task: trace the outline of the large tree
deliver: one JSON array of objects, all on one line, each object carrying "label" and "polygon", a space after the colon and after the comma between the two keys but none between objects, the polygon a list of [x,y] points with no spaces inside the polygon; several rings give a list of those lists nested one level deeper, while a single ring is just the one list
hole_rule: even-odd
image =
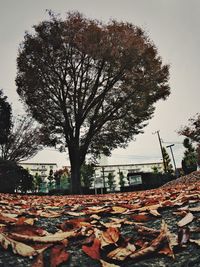
[{"label": "large tree", "polygon": [[3,92],[1,88],[0,91],[0,145],[6,144],[8,136],[9,135],[12,124],[12,112],[10,104],[7,101],[7,97],[3,95]]},{"label": "large tree", "polygon": [[154,104],[160,99],[166,99],[170,92],[168,83],[169,75],[168,65],[163,65],[155,46],[142,29],[131,24],[114,21],[104,24],[96,20],[87,19],[79,13],[69,13],[64,21],[53,14],[48,21],[44,21],[33,27],[35,32],[25,34],[24,40],[21,44],[17,61],[18,71],[16,79],[17,91],[23,101],[27,106],[35,119],[43,125],[50,140],[62,143],[68,148],[71,167],[72,193],[80,193],[80,169],[87,153],[98,154],[110,154],[112,149],[120,146],[125,147],[129,141],[133,140],[134,135],[141,133],[143,128],[152,116],[155,108]]}]

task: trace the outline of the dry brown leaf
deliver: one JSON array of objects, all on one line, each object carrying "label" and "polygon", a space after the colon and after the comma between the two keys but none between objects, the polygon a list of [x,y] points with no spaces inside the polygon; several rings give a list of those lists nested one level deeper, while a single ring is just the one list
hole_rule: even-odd
[{"label": "dry brown leaf", "polygon": [[190,212],[188,213],[187,214],[182,220],[181,220],[176,224],[180,227],[182,227],[188,224],[193,221],[194,217],[192,213]]},{"label": "dry brown leaf", "polygon": [[190,242],[196,244],[196,245],[200,246],[200,239],[197,240],[193,239],[189,239]]},{"label": "dry brown leaf", "polygon": [[108,257],[112,259],[122,261],[124,260],[136,250],[136,247],[132,244],[128,243],[126,247],[119,247],[109,253],[107,256]]},{"label": "dry brown leaf", "polygon": [[107,245],[115,243],[119,240],[119,236],[120,234],[118,229],[113,227],[109,227],[106,231],[102,232],[101,237],[101,247],[103,247]]},{"label": "dry brown leaf", "polygon": [[152,241],[148,247],[142,248],[138,250],[134,253],[129,256],[132,259],[134,259],[151,254],[158,250],[163,243],[163,242],[167,240],[166,234],[167,230],[167,225],[163,220],[162,224],[161,229],[159,236]]},{"label": "dry brown leaf", "polygon": [[6,236],[5,234],[1,233],[0,234],[0,243],[3,248],[7,250],[10,246],[11,247],[13,252],[22,256],[28,257],[33,256],[39,253],[36,250],[29,246],[20,242],[14,240]]},{"label": "dry brown leaf", "polygon": [[198,207],[193,207],[189,208],[189,211],[192,212],[200,212],[200,206],[196,206]]},{"label": "dry brown leaf", "polygon": [[71,232],[59,232],[51,235],[45,236],[31,236],[14,233],[12,233],[10,234],[13,239],[18,240],[26,242],[32,242],[49,243],[55,243],[71,237],[77,236],[77,233],[73,231],[69,231]]},{"label": "dry brown leaf", "polygon": [[100,261],[102,265],[102,267],[121,267],[118,265],[116,265],[112,263],[109,263],[101,259]]},{"label": "dry brown leaf", "polygon": [[114,214],[119,214],[123,213],[127,211],[127,208],[122,207],[118,206],[113,206],[112,209],[113,210],[109,213]]},{"label": "dry brown leaf", "polygon": [[155,208],[154,210],[151,210],[148,212],[156,217],[161,217],[161,215]]}]

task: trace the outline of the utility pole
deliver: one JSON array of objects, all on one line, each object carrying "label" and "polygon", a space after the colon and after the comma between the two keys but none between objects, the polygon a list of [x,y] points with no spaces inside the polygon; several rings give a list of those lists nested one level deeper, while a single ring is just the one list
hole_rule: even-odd
[{"label": "utility pole", "polygon": [[177,170],[174,156],[172,148],[174,145],[175,144],[172,144],[165,147],[170,148],[171,153],[173,161],[175,172],[175,173],[178,178],[178,174]]},{"label": "utility pole", "polygon": [[162,144],[160,136],[160,132],[159,134],[160,131],[159,130],[154,133],[152,134],[157,134],[159,141],[161,151],[162,155],[163,162],[165,174],[167,172],[166,163],[165,162],[164,155],[163,151]]}]

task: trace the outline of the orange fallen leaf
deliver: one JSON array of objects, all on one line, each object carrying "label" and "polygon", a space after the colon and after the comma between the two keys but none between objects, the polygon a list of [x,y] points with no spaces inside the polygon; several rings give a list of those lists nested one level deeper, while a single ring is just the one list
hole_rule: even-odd
[{"label": "orange fallen leaf", "polygon": [[44,260],[43,253],[40,253],[35,259],[31,266],[32,267],[44,267]]},{"label": "orange fallen leaf", "polygon": [[53,247],[52,247],[50,255],[50,266],[52,267],[56,267],[60,265],[61,263],[65,262],[69,259],[70,255],[66,250],[64,246],[62,245],[57,245]]},{"label": "orange fallen leaf", "polygon": [[93,246],[87,246],[83,245],[82,248],[83,251],[89,256],[93,259],[100,259],[100,249],[101,243],[99,239],[94,239],[94,241],[92,245]]},{"label": "orange fallen leaf", "polygon": [[144,222],[148,221],[155,218],[152,218],[154,217],[144,214],[139,214],[137,215],[132,215],[131,218],[135,221],[140,222]]}]

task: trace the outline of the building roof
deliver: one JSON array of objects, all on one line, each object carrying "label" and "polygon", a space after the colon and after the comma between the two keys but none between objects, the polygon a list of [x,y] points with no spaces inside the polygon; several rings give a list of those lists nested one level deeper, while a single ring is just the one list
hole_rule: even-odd
[{"label": "building roof", "polygon": [[57,165],[57,163],[33,163],[29,162],[31,163],[21,162],[18,164],[25,165]]}]

